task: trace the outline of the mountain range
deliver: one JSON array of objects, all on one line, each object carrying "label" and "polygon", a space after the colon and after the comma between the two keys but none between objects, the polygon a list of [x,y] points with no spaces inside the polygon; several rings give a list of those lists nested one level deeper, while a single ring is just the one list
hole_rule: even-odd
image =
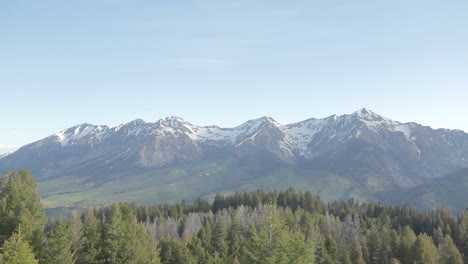
[{"label": "mountain range", "polygon": [[468,178],[464,176],[468,167],[468,134],[461,130],[435,129],[415,123],[402,123],[381,116],[367,109],[361,109],[349,115],[334,115],[320,119],[311,118],[297,123],[282,125],[269,117],[254,119],[233,128],[223,128],[216,126],[197,126],[178,117],[173,116],[150,123],[139,119],[114,127],[102,125],[82,124],[61,131],[43,139],[24,146],[12,153],[0,158],[0,171],[28,168],[40,183],[40,191],[48,206],[89,203],[98,204],[116,200],[136,200],[144,202],[184,199],[192,199],[199,196],[211,197],[217,192],[227,192],[259,188],[282,189],[292,186],[304,190],[312,190],[326,199],[357,197],[362,200],[370,200],[414,202],[423,207],[439,206],[443,202],[452,208],[462,210],[468,205],[468,196],[462,194],[455,203],[447,193],[442,201],[430,195],[432,200],[427,203],[427,191],[443,185],[433,183],[444,181],[466,188]]}]

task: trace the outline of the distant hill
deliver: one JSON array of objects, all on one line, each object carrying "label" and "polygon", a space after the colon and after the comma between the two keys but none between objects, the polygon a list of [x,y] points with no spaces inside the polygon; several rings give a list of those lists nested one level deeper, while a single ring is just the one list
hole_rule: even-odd
[{"label": "distant hill", "polygon": [[[442,181],[449,175],[468,167],[468,134],[460,130],[434,129],[415,123],[403,123],[383,117],[367,109],[361,109],[349,115],[334,115],[321,119],[312,118],[297,123],[282,125],[268,116],[248,121],[234,128],[223,128],[216,126],[198,126],[174,116],[149,123],[139,119],[112,128],[104,125],[81,124],[61,131],[43,139],[27,145],[0,159],[0,170],[16,170],[27,167],[40,183],[41,193],[48,205],[52,206],[76,203],[106,203],[113,200],[134,200],[151,202],[169,200],[190,199],[199,196],[209,197],[220,191],[251,190],[256,188],[281,189],[293,186],[299,189],[312,190],[326,199],[355,197],[365,200],[382,200],[382,195],[410,190],[415,191],[438,179]],[[406,196],[407,201],[418,198]],[[422,207],[431,202],[423,202]]]},{"label": "distant hill", "polygon": [[468,208],[468,169],[464,169],[442,178],[437,179],[410,189],[396,192],[393,198],[394,203],[406,202],[417,207],[424,208],[431,208],[445,206],[450,208],[459,210],[461,212]]}]

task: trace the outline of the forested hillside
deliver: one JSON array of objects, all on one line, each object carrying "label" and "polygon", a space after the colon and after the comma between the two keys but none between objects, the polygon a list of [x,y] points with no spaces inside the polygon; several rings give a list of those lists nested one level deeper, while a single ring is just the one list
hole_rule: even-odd
[{"label": "forested hillside", "polygon": [[386,206],[370,203],[361,203],[354,199],[325,203],[317,196],[309,192],[298,192],[291,188],[283,191],[266,192],[262,190],[234,193],[226,195],[218,194],[212,203],[198,198],[192,205],[184,201],[148,206],[115,203],[110,206],[87,208],[55,221],[46,219],[35,181],[27,170],[16,172],[7,172],[0,181],[0,264],[29,263],[53,264],[86,263],[102,264],[127,263],[143,264],[148,263],[250,263],[304,263],[387,264],[405,263],[430,264],[451,264],[468,263],[468,211],[463,214],[453,215],[445,208],[429,211],[420,211],[404,206]]}]

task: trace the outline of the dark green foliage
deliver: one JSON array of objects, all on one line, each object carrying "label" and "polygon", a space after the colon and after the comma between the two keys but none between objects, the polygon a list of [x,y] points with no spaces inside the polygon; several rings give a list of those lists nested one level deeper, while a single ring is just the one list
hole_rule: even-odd
[{"label": "dark green foliage", "polygon": [[21,226],[22,234],[32,247],[37,257],[42,260],[44,253],[44,244],[45,240],[44,233],[45,218],[43,206],[37,190],[37,184],[27,169],[23,169],[18,172],[6,172],[0,180],[0,244],[11,236],[13,232],[17,231],[19,226]]},{"label": "dark green foliage", "polygon": [[122,254],[126,254],[120,251],[121,249],[125,249],[126,242],[124,238],[124,228],[122,212],[121,212],[119,204],[114,203],[109,209],[107,214],[104,217],[104,222],[102,227],[101,248],[101,253],[99,258],[105,263],[123,263]]},{"label": "dark green foliage", "polygon": [[189,249],[186,245],[181,242],[169,240],[170,241],[163,241],[161,244],[161,257],[162,263],[173,264],[179,264],[183,263],[190,264],[197,264],[197,258],[193,255],[191,253]]},{"label": "dark green foliage", "polygon": [[201,241],[197,236],[193,236],[191,241],[190,242],[187,246],[190,250],[190,254],[194,257],[197,263],[209,263],[213,260],[212,259],[211,255],[204,249],[201,243]]},{"label": "dark green foliage", "polygon": [[335,240],[332,236],[331,234],[328,234],[325,240],[324,245],[328,255],[330,259],[334,262],[337,260],[338,256],[338,250],[337,245]]},{"label": "dark green foliage", "polygon": [[138,223],[132,210],[129,206],[121,208],[119,204],[114,203],[109,209],[107,213],[103,218],[100,252],[98,258],[105,263],[114,264],[129,264],[160,263],[157,257],[158,251],[156,241],[144,230],[142,225]]},{"label": "dark green foliage", "polygon": [[210,211],[211,209],[211,204],[207,201],[200,198],[197,198],[194,202],[193,206],[193,210],[196,212],[202,212],[206,213]]},{"label": "dark green foliage", "polygon": [[232,219],[231,225],[228,232],[228,236],[229,254],[230,262],[235,263],[233,262],[239,261],[240,253],[243,242],[244,244],[243,229],[242,224],[240,218],[236,215],[234,215]]},{"label": "dark green foliage", "polygon": [[361,244],[357,241],[355,240],[353,243],[351,248],[350,249],[350,257],[351,263],[356,264],[365,264],[364,258],[363,256]]},{"label": "dark green foliage", "polygon": [[228,233],[227,228],[227,224],[225,219],[221,217],[217,217],[214,225],[212,239],[213,253],[217,253],[219,257],[223,259],[227,258],[228,252],[228,243],[227,239]]},{"label": "dark green foliage", "polygon": [[341,262],[343,264],[352,264],[349,252],[347,250],[344,254],[344,256]]},{"label": "dark green foliage", "polygon": [[[0,226],[1,242],[6,241],[0,259],[0,263],[41,263],[114,264],[155,264],[162,263],[213,264],[268,263],[289,264],[331,264],[340,263],[351,264],[446,263],[461,264],[468,248],[468,212],[454,217],[445,207],[425,213],[405,206],[384,206],[372,203],[360,203],[352,199],[345,201],[336,201],[326,204],[309,192],[297,192],[292,188],[285,191],[266,192],[262,190],[251,192],[238,192],[228,195],[218,194],[212,204],[199,198],[191,205],[183,200],[172,205],[168,203],[153,206],[118,203],[106,207],[88,208],[82,214],[75,212],[68,218],[53,222],[46,226],[41,203],[35,188],[36,184],[27,171],[18,172],[7,173],[0,182]],[[437,241],[438,248],[433,241]]]},{"label": "dark green foliage", "polygon": [[83,232],[83,225],[80,214],[76,211],[73,211],[69,221],[69,239],[71,242],[71,251],[74,252],[78,252],[82,251],[83,242],[82,238]]},{"label": "dark green foliage", "polygon": [[319,240],[315,249],[315,258],[317,262],[317,263],[324,264],[330,264],[334,263],[333,259],[329,255],[327,250],[325,246],[325,239],[322,235]]},{"label": "dark green foliage", "polygon": [[246,243],[246,246],[242,249],[247,256],[248,263],[313,263],[312,259],[313,253],[311,241],[306,241],[304,235],[298,231],[288,229],[285,222],[285,219],[275,205],[266,205],[262,208],[258,223],[259,227],[258,230],[254,225],[250,225]]},{"label": "dark green foliage", "polygon": [[104,262],[97,259],[101,251],[100,245],[101,241],[101,226],[99,220],[96,218],[92,209],[88,207],[84,216],[84,223],[83,232],[80,241],[81,245],[81,249],[77,253],[77,264],[85,264],[87,263],[92,264],[100,264]]},{"label": "dark green foliage", "polygon": [[412,229],[408,226],[405,226],[402,231],[400,237],[400,242],[399,247],[397,252],[397,256],[402,262],[406,263],[410,263],[412,259],[411,253],[414,243],[416,240],[416,236]]},{"label": "dark green foliage", "polygon": [[70,237],[71,233],[67,222],[63,221],[58,222],[54,223],[50,232],[47,239],[48,241],[47,253],[45,262],[51,264],[74,264],[76,260],[74,251],[72,251],[73,241]]}]

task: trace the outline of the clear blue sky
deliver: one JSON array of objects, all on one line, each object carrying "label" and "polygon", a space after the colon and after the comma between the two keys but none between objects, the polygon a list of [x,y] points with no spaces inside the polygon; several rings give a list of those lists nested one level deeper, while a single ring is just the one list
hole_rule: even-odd
[{"label": "clear blue sky", "polygon": [[0,153],[42,138],[67,127],[86,122],[113,126],[137,118],[152,121],[171,115],[177,115],[197,125],[235,126],[247,120],[267,115],[282,123],[296,122],[308,118],[350,113],[365,106],[380,114],[399,121],[413,121],[434,127],[468,129],[468,0],[435,1],[431,0],[306,1],[242,0],[183,1],[93,0],[67,1],[12,1],[0,0],[0,89],[2,107],[0,113]]}]

